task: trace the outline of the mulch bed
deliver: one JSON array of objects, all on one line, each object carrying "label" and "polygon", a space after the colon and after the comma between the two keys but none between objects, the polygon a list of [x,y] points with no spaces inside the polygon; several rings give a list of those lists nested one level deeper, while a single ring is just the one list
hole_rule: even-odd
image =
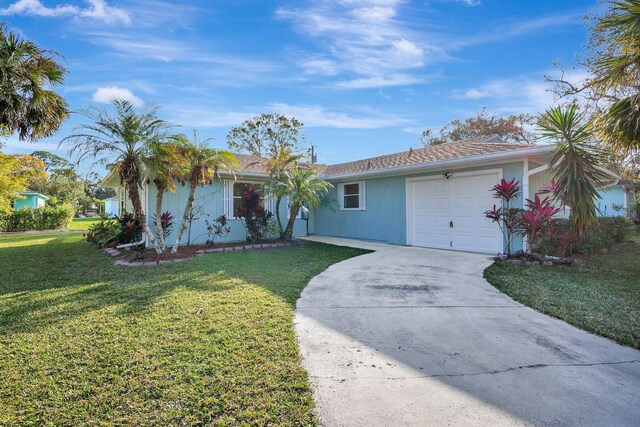
[{"label": "mulch bed", "polygon": [[508,263],[518,265],[568,266],[582,267],[595,257],[608,254],[617,253],[631,249],[637,244],[632,240],[628,240],[623,242],[617,243],[607,248],[602,249],[598,254],[583,255],[581,254],[575,254],[571,257],[561,258],[562,257],[542,256],[537,254],[523,253],[510,258],[498,257],[496,258]]},{"label": "mulch bed", "polygon": [[181,246],[176,254],[170,254],[171,248],[169,248],[162,254],[157,254],[153,248],[147,248],[143,251],[128,248],[122,249],[108,248],[104,249],[105,253],[113,257],[119,258],[115,263],[116,265],[135,266],[145,266],[169,264],[176,262],[181,262],[187,259],[205,255],[211,253],[251,250],[267,249],[300,245],[297,241],[291,241],[280,239],[252,243],[248,242],[232,242],[215,244],[214,246],[208,245],[199,245]]}]

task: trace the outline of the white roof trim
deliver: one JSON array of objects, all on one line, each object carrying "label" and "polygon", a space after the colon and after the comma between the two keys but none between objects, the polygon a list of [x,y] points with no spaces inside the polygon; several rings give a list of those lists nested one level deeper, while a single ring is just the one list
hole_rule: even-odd
[{"label": "white roof trim", "polygon": [[319,176],[329,181],[342,179],[371,176],[391,175],[425,171],[453,167],[462,167],[477,163],[481,163],[494,160],[497,161],[508,159],[516,159],[531,155],[548,153],[555,150],[555,145],[542,145],[529,148],[468,156],[454,159],[428,162],[410,165],[355,172],[337,175],[326,176],[322,174]]}]

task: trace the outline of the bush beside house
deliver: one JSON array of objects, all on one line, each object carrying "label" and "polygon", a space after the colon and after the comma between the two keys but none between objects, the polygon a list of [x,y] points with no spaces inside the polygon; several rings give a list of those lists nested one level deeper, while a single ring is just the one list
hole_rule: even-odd
[{"label": "bush beside house", "polygon": [[24,208],[0,212],[0,231],[12,232],[17,231],[45,230],[67,229],[74,214],[73,206],[65,205],[55,207],[47,206],[36,208]]}]

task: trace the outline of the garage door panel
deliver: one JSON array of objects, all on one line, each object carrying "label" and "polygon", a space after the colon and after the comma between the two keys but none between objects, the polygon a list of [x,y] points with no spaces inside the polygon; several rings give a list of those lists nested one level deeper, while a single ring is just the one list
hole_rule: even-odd
[{"label": "garage door panel", "polygon": [[[409,243],[416,246],[493,253],[500,252],[502,247],[502,237],[496,224],[484,217],[484,212],[495,203],[489,190],[500,180],[498,172],[480,173],[476,175],[454,175],[449,179],[442,178],[411,181],[409,194],[411,201]],[[453,227],[449,226],[453,221]]]}]

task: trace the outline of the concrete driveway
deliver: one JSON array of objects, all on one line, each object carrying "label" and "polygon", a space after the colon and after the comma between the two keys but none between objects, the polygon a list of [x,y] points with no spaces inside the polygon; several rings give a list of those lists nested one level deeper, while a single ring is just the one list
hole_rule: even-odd
[{"label": "concrete driveway", "polygon": [[352,242],[339,239],[324,239],[330,243],[369,247],[378,251],[336,264],[312,280],[303,292],[296,309],[296,330],[305,367],[309,371],[320,420],[327,426],[489,425],[620,426],[640,426],[640,352],[590,334],[528,308],[500,293],[482,278],[482,272],[492,261],[485,255]]}]

